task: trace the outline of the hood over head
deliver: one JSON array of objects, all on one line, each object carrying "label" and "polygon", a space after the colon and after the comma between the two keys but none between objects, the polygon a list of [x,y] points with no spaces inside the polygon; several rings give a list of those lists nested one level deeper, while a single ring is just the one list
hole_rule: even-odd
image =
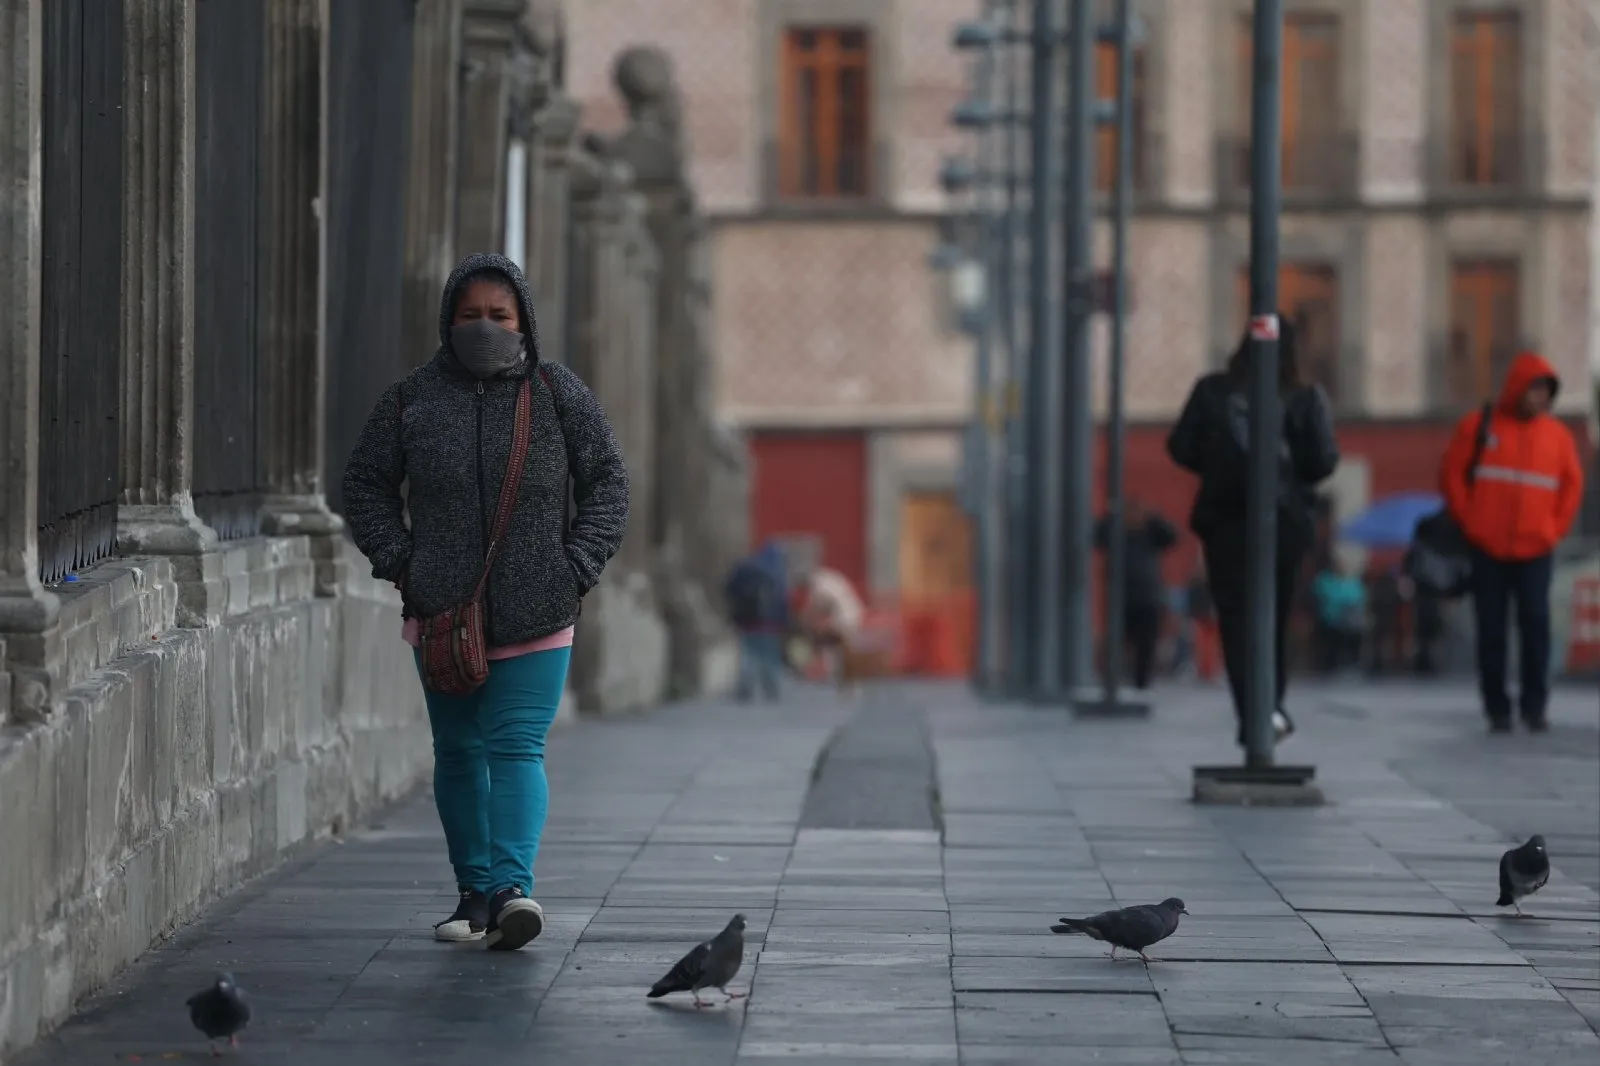
[{"label": "hood over head", "polygon": [[1504,413],[1515,414],[1524,395],[1530,386],[1542,379],[1549,381],[1552,402],[1559,390],[1560,380],[1554,369],[1547,360],[1536,352],[1522,351],[1514,359],[1506,375],[1498,400],[1498,407]]},{"label": "hood over head", "polygon": [[439,326],[441,354],[451,354],[451,331],[457,297],[465,281],[473,275],[488,271],[504,276],[514,290],[521,315],[529,365],[536,365],[541,359],[537,321],[531,290],[521,269],[510,259],[500,254],[484,252],[467,255],[452,271],[445,283],[441,297]]}]

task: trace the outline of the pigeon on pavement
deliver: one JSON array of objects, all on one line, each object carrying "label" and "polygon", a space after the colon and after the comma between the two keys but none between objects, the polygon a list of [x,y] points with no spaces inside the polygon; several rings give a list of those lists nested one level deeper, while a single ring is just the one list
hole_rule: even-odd
[{"label": "pigeon on pavement", "polygon": [[1550,868],[1544,838],[1536,834],[1521,846],[1507,851],[1502,855],[1499,866],[1499,897],[1496,903],[1498,907],[1513,906],[1518,917],[1524,917],[1518,901],[1536,892],[1548,882]]},{"label": "pigeon on pavement", "polygon": [[699,994],[702,989],[715,988],[723,992],[726,1002],[745,997],[748,993],[729,993],[726,987],[740,970],[743,961],[746,920],[744,914],[735,914],[724,929],[712,938],[699,944],[675,964],[649,991],[647,998],[656,999],[675,992],[691,991],[696,1009],[707,1006],[709,1002],[701,999]]},{"label": "pigeon on pavement", "polygon": [[1051,926],[1052,932],[1059,934],[1082,933],[1092,938],[1113,945],[1109,956],[1115,960],[1117,948],[1136,951],[1144,962],[1157,961],[1146,955],[1144,949],[1167,938],[1178,929],[1180,915],[1189,914],[1181,898],[1169,898],[1155,905],[1142,905],[1104,912],[1085,919],[1060,918],[1061,924]]},{"label": "pigeon on pavement", "polygon": [[187,1001],[192,1022],[211,1042],[211,1054],[219,1055],[214,1042],[224,1037],[228,1038],[231,1047],[237,1047],[237,1034],[249,1024],[251,1010],[244,993],[230,973],[221,973],[213,985],[191,996]]}]

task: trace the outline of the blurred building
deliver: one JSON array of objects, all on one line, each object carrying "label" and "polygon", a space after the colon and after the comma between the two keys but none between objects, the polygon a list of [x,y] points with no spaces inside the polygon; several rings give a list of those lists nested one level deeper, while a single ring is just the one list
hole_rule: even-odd
[{"label": "blurred building", "polygon": [[[946,117],[968,89],[969,62],[949,47],[953,24],[979,15],[979,0],[608,0],[573,6],[572,92],[600,113],[611,54],[628,41],[656,41],[676,58],[692,113],[687,128],[693,171],[715,228],[716,328],[724,412],[748,431],[755,468],[755,532],[808,528],[823,535],[831,559],[881,591],[936,573],[917,545],[963,551],[955,496],[961,425],[971,405],[969,346],[925,264],[945,204],[934,178],[941,153],[971,150]],[[1542,350],[1575,385],[1587,378],[1592,254],[1588,232],[1595,181],[1597,34],[1585,0],[1311,0],[1289,3],[1284,31],[1282,305],[1301,325],[1309,371],[1335,399],[1348,458],[1332,489],[1337,514],[1395,490],[1430,487],[1451,422],[1494,391],[1503,368],[1521,346]],[[1129,331],[1130,490],[1179,518],[1193,485],[1175,474],[1161,450],[1165,431],[1194,378],[1222,361],[1242,331],[1248,246],[1248,0],[1140,0],[1136,7],[1149,28],[1135,71],[1135,190]],[[1590,390],[1564,389],[1559,406],[1582,427]],[[1100,188],[1110,188],[1111,131],[1098,136]],[[1107,329],[1096,323],[1096,393],[1103,393]],[[1106,93],[1114,83],[1114,53],[1103,47],[1096,79]],[[1109,255],[1109,231],[1102,225],[1097,254]]]}]

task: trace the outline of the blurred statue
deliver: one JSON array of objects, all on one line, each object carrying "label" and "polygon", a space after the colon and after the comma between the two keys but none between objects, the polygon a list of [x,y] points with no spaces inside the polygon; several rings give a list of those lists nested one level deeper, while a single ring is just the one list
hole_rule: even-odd
[{"label": "blurred statue", "polygon": [[682,105],[670,57],[661,48],[637,46],[626,49],[618,55],[613,68],[613,80],[628,109],[630,127],[608,145],[608,154],[629,164],[640,187],[681,185],[683,181]]}]

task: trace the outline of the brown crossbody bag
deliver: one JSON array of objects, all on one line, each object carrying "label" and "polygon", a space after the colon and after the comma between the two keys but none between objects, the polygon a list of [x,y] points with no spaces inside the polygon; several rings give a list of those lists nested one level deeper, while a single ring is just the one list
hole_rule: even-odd
[{"label": "brown crossbody bag", "polygon": [[424,684],[429,691],[453,695],[471,694],[488,679],[488,650],[485,633],[485,591],[496,555],[510,525],[531,440],[532,406],[531,379],[524,379],[517,395],[511,451],[490,534],[482,570],[469,600],[435,615],[419,619],[419,648]]}]

